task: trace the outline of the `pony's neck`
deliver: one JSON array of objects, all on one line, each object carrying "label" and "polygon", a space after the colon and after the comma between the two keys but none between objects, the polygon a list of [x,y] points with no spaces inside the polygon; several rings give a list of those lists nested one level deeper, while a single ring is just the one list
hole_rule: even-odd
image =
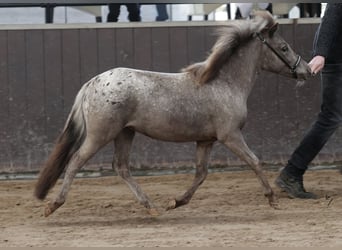
[{"label": "pony's neck", "polygon": [[260,67],[261,43],[257,40],[252,38],[252,40],[241,46],[234,53],[229,61],[222,67],[220,77],[225,83],[232,86],[233,85],[237,90],[241,90],[241,93],[246,94],[248,97],[252,89],[258,73],[259,73],[261,66]]}]

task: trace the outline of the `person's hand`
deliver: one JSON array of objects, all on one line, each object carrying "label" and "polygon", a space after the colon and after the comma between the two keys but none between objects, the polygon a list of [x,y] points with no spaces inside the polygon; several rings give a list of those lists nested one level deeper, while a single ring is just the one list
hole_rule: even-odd
[{"label": "person's hand", "polygon": [[313,57],[311,61],[308,64],[310,68],[313,75],[315,75],[320,71],[321,71],[324,66],[325,62],[325,58],[322,56],[318,55],[314,57]]}]

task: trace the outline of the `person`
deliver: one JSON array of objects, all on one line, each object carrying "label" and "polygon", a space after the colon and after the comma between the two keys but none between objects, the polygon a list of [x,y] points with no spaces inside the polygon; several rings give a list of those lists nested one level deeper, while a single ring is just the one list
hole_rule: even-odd
[{"label": "person", "polygon": [[286,165],[275,180],[275,184],[293,198],[312,199],[318,198],[316,194],[306,191],[303,184],[303,176],[307,169],[309,164],[321,150],[328,140],[337,129],[342,120],[342,3],[328,3],[325,12],[315,36],[314,43],[313,57],[309,63],[313,75],[321,72],[321,108],[316,120],[292,154]]},{"label": "person", "polygon": [[[125,4],[128,12],[129,12],[128,19],[129,21],[134,22],[140,22],[141,20],[140,12],[140,8],[139,4],[133,3],[128,3],[130,4]],[[112,3],[114,4],[108,4],[109,12],[107,16],[107,22],[117,22],[120,14],[120,9],[122,4],[117,4]]]}]

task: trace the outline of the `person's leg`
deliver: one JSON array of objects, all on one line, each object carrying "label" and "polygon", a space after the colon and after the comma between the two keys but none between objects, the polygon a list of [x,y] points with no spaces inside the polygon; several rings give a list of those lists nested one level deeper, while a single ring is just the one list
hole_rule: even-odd
[{"label": "person's leg", "polygon": [[321,15],[321,3],[317,3],[316,5],[315,3],[315,10],[313,18],[314,17],[318,17],[318,19]]},{"label": "person's leg", "polygon": [[304,171],[304,173],[310,163],[320,151],[334,132],[336,131],[342,119],[342,72],[336,72],[336,66],[327,65],[323,71],[321,76],[322,86],[322,99],[321,110],[316,121],[308,132],[292,155],[289,161],[290,164]]},{"label": "person's leg", "polygon": [[229,3],[227,4],[226,5],[227,17],[229,21],[231,18],[231,7]]},{"label": "person's leg", "polygon": [[300,11],[300,17],[302,18],[306,17],[306,4],[304,3],[300,3],[298,4]]},{"label": "person's leg", "polygon": [[269,3],[269,4],[266,9],[268,11],[272,14],[273,14],[273,7],[272,3]]},{"label": "person's leg", "polygon": [[156,21],[164,21],[168,19],[169,17],[167,11],[167,7],[166,9],[167,5],[165,4],[156,4],[157,14],[158,12],[157,18],[156,16]]},{"label": "person's leg", "polygon": [[140,8],[139,4],[132,3],[130,4],[126,4],[127,9],[129,13],[128,17],[129,21],[134,22],[140,22],[141,20],[140,12]]},{"label": "person's leg", "polygon": [[[316,121],[309,130],[291,156],[286,166],[276,181],[276,184],[285,190],[293,197],[306,198],[314,198],[314,195],[306,192],[303,186],[303,176],[309,165],[326,143],[331,136],[336,130],[342,120],[342,93],[342,65],[326,65],[321,75],[322,89],[322,99],[321,110]],[[293,186],[293,190],[289,190],[291,185]],[[288,190],[284,187],[288,184]]]},{"label": "person's leg", "polygon": [[243,18],[239,7],[237,7],[236,10],[235,15],[235,19],[242,19]]},{"label": "person's leg", "polygon": [[107,16],[107,22],[117,22],[118,20],[118,18],[120,14],[120,10],[121,4],[110,4],[108,6],[109,8],[109,12]]}]

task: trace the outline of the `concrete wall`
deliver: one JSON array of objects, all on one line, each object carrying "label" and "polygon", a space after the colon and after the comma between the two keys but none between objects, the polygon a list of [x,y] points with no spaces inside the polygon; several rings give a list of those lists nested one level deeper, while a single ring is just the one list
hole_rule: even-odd
[{"label": "concrete wall", "polygon": [[[95,75],[108,69],[120,66],[167,72],[177,72],[189,63],[204,60],[215,40],[213,32],[221,23],[215,22],[172,23],[110,24],[83,25],[1,26],[0,35],[0,172],[37,171],[45,160],[56,138],[63,126],[76,94],[82,84]],[[258,79],[249,101],[249,115],[247,124],[244,130],[245,137],[250,147],[266,164],[283,164],[313,119],[319,108],[319,97],[320,89],[318,76],[308,81],[304,87],[297,88],[295,81],[269,73],[264,73]],[[192,165],[195,150],[194,143],[170,143],[160,142],[138,135],[135,141],[131,159],[132,165],[136,168],[172,168]],[[317,20],[308,19],[304,21],[283,21],[280,26],[280,32],[296,51],[306,59],[310,59],[313,37],[317,24]],[[341,136],[338,132],[316,160],[316,162],[332,162],[341,159]],[[224,166],[242,164],[221,145],[217,144],[212,155],[212,164]],[[92,169],[109,168],[112,158],[113,146],[109,145],[96,155],[87,166]]]}]

